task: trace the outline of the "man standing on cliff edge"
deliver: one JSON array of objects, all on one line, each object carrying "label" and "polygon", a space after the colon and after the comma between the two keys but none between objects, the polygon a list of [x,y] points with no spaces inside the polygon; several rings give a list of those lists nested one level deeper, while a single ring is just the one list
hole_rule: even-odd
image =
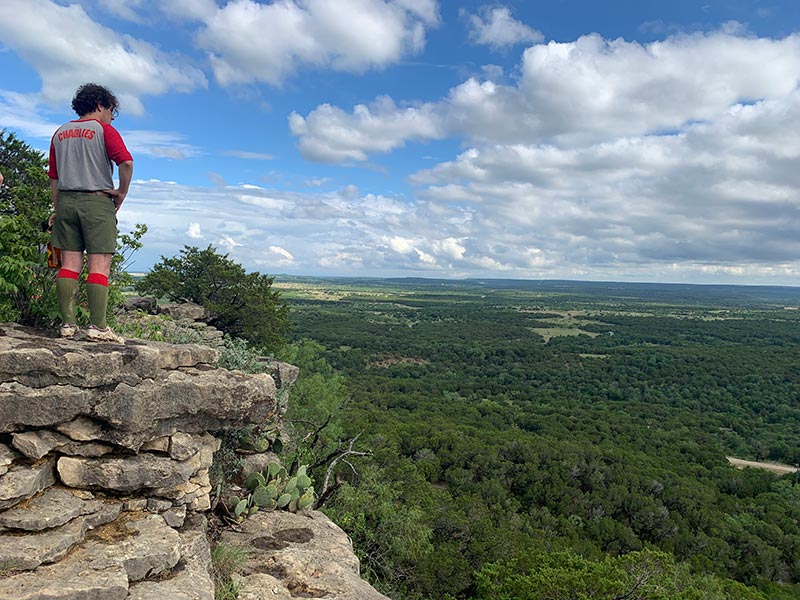
[{"label": "man standing on cliff edge", "polygon": [[[84,249],[88,256],[87,293],[91,324],[86,332],[90,340],[124,343],[123,339],[107,326],[108,281],[112,258],[116,248],[116,215],[127,195],[133,172],[133,160],[119,133],[111,124],[117,114],[119,102],[110,90],[92,82],[79,87],[72,101],[72,106],[79,118],[63,125],[55,133],[51,141],[49,159],[49,174],[55,214],[51,219],[53,246],[62,250],[62,262],[57,281],[57,295],[62,322],[60,333],[62,337],[73,337],[77,331],[75,308],[79,274],[83,267]],[[119,188],[114,188],[112,163],[117,163],[119,172]]]}]

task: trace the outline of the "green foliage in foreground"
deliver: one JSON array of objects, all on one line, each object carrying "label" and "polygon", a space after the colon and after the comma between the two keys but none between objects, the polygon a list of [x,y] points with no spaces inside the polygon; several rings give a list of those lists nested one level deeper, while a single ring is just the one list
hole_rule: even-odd
[{"label": "green foliage in foreground", "polygon": [[677,565],[669,553],[645,550],[617,557],[605,556],[597,560],[589,560],[569,551],[551,552],[533,552],[517,559],[484,566],[477,574],[476,600],[555,600],[565,598],[572,600],[615,600],[626,599],[649,600],[767,600],[766,596],[739,583],[710,576],[693,575],[685,564]]},{"label": "green foliage in foreground", "polygon": [[211,551],[212,576],[215,588],[215,600],[236,600],[238,596],[238,588],[232,580],[232,576],[243,568],[247,557],[247,549],[243,547],[218,543]]},{"label": "green foliage in foreground", "polygon": [[283,344],[289,329],[288,308],[276,290],[272,289],[273,278],[259,273],[247,273],[242,266],[229,259],[227,254],[221,255],[211,246],[203,250],[193,247],[185,246],[178,257],[164,258],[135,286],[139,292],[167,298],[172,301],[181,302],[191,301],[204,306],[212,316],[209,323],[229,335],[245,339],[262,348],[273,349]]},{"label": "green foliage in foreground", "polygon": [[54,322],[57,316],[57,303],[55,293],[55,273],[47,267],[44,248],[48,240],[47,234],[42,232],[40,225],[51,213],[49,182],[46,172],[47,163],[44,155],[18,139],[13,134],[2,131],[0,135],[0,165],[5,181],[0,190],[0,322],[13,321],[32,326],[45,326]]}]

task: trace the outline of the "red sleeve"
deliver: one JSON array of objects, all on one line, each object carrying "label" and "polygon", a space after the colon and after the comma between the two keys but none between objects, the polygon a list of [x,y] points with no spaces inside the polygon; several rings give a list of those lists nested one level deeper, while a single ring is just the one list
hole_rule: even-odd
[{"label": "red sleeve", "polygon": [[51,141],[49,153],[49,162],[48,175],[50,179],[58,179],[58,176],[56,160],[56,156],[53,142],[51,137]]},{"label": "red sleeve", "polygon": [[125,145],[119,132],[112,126],[101,122],[103,128],[105,145],[107,154],[112,161],[118,165],[123,162],[134,160]]}]

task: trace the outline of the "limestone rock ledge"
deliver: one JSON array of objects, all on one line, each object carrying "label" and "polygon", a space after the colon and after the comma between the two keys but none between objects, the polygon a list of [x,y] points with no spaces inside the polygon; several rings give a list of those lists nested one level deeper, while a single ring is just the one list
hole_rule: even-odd
[{"label": "limestone rock ledge", "polygon": [[[21,600],[214,600],[206,515],[211,506],[209,472],[219,441],[207,432],[238,428],[271,420],[285,411],[287,392],[297,375],[296,367],[272,361],[269,374],[251,375],[215,367],[219,352],[204,346],[129,340],[123,345],[60,339],[39,331],[11,324],[0,324],[0,597]],[[295,514],[277,512],[257,514],[244,525],[255,533],[240,541],[249,548],[246,567],[241,576],[242,600],[262,598],[319,597],[359,600],[384,599],[358,576],[358,564],[346,535],[320,513]],[[258,596],[261,578],[269,578],[273,595]]]},{"label": "limestone rock ledge", "polygon": [[359,561],[354,554],[350,540],[345,533],[322,513],[315,511],[303,511],[296,514],[278,511],[269,513],[259,512],[244,521],[241,532],[227,531],[222,534],[221,543],[245,548],[247,561],[238,575],[233,578],[238,588],[238,600],[291,600],[298,597],[346,600],[388,600],[359,577]]},{"label": "limestone rock ledge", "polygon": [[277,412],[277,387],[271,375],[247,375],[213,367],[219,352],[204,346],[171,344],[130,340],[121,345],[47,338],[37,331],[6,324],[0,326],[0,434],[48,428],[54,429],[75,441],[91,441],[109,443],[136,451],[146,442],[178,432],[196,433],[262,423]]}]

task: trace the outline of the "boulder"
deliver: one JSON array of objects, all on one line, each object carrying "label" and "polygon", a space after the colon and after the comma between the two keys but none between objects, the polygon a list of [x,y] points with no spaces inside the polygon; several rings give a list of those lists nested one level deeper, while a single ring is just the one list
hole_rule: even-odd
[{"label": "boulder", "polygon": [[127,298],[123,303],[122,309],[127,312],[141,311],[150,314],[155,312],[157,307],[157,300],[153,297],[134,297],[132,298]]},{"label": "boulder", "polygon": [[241,461],[241,466],[237,475],[234,480],[238,484],[243,485],[250,474],[254,472],[262,472],[267,468],[270,463],[276,462],[280,462],[279,456],[272,452],[260,452],[262,453],[245,454],[240,457]]},{"label": "boulder", "polygon": [[173,570],[171,576],[154,581],[141,581],[130,586],[128,600],[214,600],[214,585],[210,575],[211,567],[210,549],[206,535],[206,519],[199,515],[195,515],[186,521],[186,526],[179,532],[180,542],[180,560]]},{"label": "boulder", "polygon": [[379,593],[359,577],[359,565],[348,536],[322,513],[315,511],[304,511],[297,514],[281,511],[255,513],[241,524],[241,532],[224,531],[220,543],[245,547],[247,557],[244,567],[239,570],[234,582],[239,586],[239,600],[254,600],[303,597],[334,598],[338,600],[387,600],[386,596]]},{"label": "boulder", "polygon": [[148,515],[143,518],[133,518],[124,524],[131,535],[114,544],[113,551],[115,556],[124,566],[129,581],[137,581],[159,574],[175,566],[180,558],[180,538],[176,531],[168,526],[160,515]]},{"label": "boulder", "polygon": [[206,315],[205,309],[201,306],[194,303],[179,303],[181,304],[170,303],[159,307],[159,313],[167,315],[175,319],[186,319],[192,321],[202,320]]}]

